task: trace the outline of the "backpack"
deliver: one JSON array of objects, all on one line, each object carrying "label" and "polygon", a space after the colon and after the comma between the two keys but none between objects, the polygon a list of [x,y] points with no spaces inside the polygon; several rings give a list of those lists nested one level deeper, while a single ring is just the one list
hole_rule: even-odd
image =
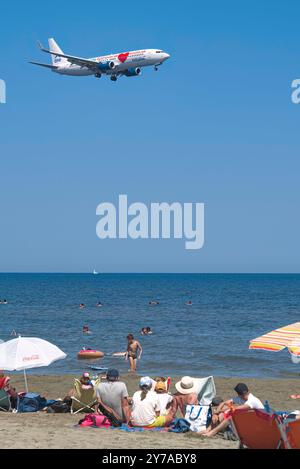
[{"label": "backpack", "polygon": [[79,421],[78,424],[83,427],[90,426],[94,427],[107,428],[111,426],[110,422],[107,417],[103,415],[93,414],[87,414],[84,418]]},{"label": "backpack", "polygon": [[70,406],[68,403],[60,401],[55,401],[55,402],[48,406],[47,408],[47,412],[50,413],[69,413],[70,411]]}]

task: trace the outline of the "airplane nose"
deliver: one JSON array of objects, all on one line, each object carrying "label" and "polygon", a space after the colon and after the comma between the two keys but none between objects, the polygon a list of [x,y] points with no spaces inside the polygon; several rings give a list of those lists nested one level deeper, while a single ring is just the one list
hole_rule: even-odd
[{"label": "airplane nose", "polygon": [[170,54],[166,53],[164,55],[165,57],[163,58],[167,59],[170,58]]}]

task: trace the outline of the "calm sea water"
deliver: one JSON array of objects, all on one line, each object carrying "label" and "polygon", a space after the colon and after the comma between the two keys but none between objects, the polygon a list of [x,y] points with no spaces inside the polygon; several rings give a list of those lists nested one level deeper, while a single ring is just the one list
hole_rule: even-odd
[{"label": "calm sea water", "polygon": [[[82,372],[91,362],[77,360],[76,353],[84,346],[102,350],[107,355],[94,363],[100,366],[117,367],[122,373],[129,369],[124,359],[111,357],[111,352],[126,350],[126,334],[133,333],[140,341],[144,350],[142,358],[138,363],[138,374],[198,375],[273,377],[299,377],[300,366],[292,364],[287,351],[276,353],[248,350],[249,340],[277,327],[300,321],[300,275],[179,274],[0,274],[0,298],[7,298],[9,305],[0,305],[0,339],[9,341],[12,329],[24,336],[34,336],[46,339],[55,344],[68,354],[67,359],[56,362],[47,368],[36,369],[32,372],[57,374]],[[140,330],[143,326],[150,326],[154,332],[152,336],[141,337]],[[93,334],[88,336],[82,333],[82,325],[88,325]],[[149,301],[155,299],[161,303],[156,306],[149,306]],[[95,306],[98,300],[105,304],[101,309]],[[87,307],[81,311],[78,306],[82,301]],[[186,300],[192,300],[192,306],[185,306]]]}]

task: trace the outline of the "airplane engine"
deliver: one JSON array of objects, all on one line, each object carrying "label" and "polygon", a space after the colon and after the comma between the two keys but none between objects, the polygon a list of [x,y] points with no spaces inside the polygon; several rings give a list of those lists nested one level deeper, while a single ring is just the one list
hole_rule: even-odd
[{"label": "airplane engine", "polygon": [[130,68],[128,69],[124,72],[127,77],[137,76],[141,74],[141,68],[137,67],[135,68]]},{"label": "airplane engine", "polygon": [[98,64],[98,68],[102,71],[112,70],[115,66],[114,62],[112,61],[108,61],[106,62],[99,62]]}]

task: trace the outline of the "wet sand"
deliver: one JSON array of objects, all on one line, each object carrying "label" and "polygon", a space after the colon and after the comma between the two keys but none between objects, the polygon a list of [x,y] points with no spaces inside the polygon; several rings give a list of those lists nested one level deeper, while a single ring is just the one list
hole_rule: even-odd
[{"label": "wet sand", "polygon": [[[220,436],[210,439],[199,437],[192,433],[184,434],[162,433],[145,431],[140,433],[129,433],[119,430],[88,428],[82,428],[75,426],[83,415],[59,414],[48,414],[44,412],[21,414],[16,414],[0,412],[0,431],[2,435],[0,442],[0,448],[82,448],[105,449],[123,448],[144,449],[190,449],[211,448],[216,449],[237,448],[239,443],[225,440]],[[289,398],[290,394],[300,393],[300,380],[268,380],[241,378],[215,378],[217,395],[225,399],[234,396],[233,387],[239,382],[245,382],[253,393],[263,401],[267,399],[271,407],[277,410],[291,410],[300,409],[300,400],[293,400]],[[74,377],[70,375],[51,376],[47,375],[28,375],[29,392],[36,392],[49,399],[63,398],[72,387]],[[129,394],[131,395],[138,389],[138,377],[127,375],[120,378],[127,384]],[[19,391],[24,390],[24,382],[21,373],[11,375],[11,382]],[[179,379],[173,378],[171,391],[175,390],[173,385]]]}]

